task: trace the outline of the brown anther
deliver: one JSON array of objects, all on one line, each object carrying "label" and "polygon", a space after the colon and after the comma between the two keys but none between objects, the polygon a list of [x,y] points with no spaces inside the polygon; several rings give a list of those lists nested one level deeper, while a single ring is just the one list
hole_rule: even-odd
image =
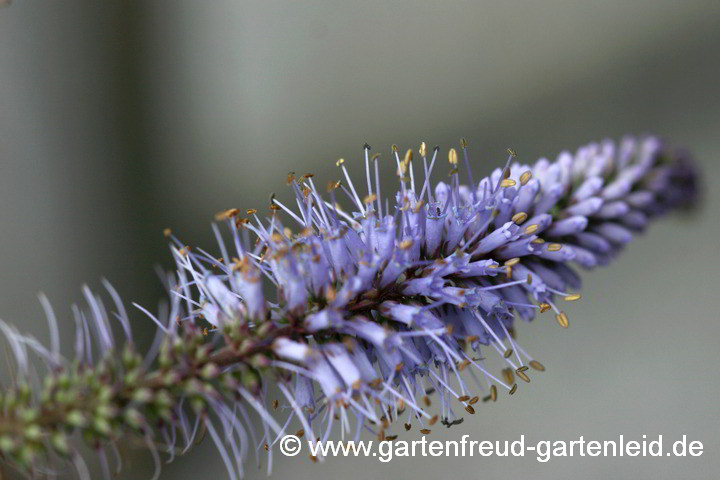
[{"label": "brown anther", "polygon": [[559,325],[564,328],[568,328],[569,324],[569,320],[567,316],[564,312],[560,312],[560,313],[556,315],[556,320]]},{"label": "brown anther", "polygon": [[314,463],[317,463],[318,461],[318,457],[310,454],[308,456],[310,460]]},{"label": "brown anther", "polygon": [[512,348],[508,348],[503,354],[503,357],[507,359],[508,358],[513,354],[513,350]]},{"label": "brown anther", "polygon": [[479,396],[474,396],[467,402],[471,405],[473,405],[479,401]]},{"label": "brown anther", "polygon": [[296,176],[295,177],[295,172],[289,172],[287,176],[287,185],[291,185],[294,180],[295,180]]},{"label": "brown anther", "polygon": [[530,367],[524,365],[520,367],[516,370],[523,372],[527,371],[529,368]]},{"label": "brown anther", "polygon": [[502,370],[502,373],[506,382],[506,383],[510,384],[514,383],[514,373],[512,369],[508,367]]},{"label": "brown anther", "polygon": [[535,360],[533,360],[529,362],[530,368],[531,366],[534,370],[541,371],[545,371],[545,367],[539,362]]},{"label": "brown anther", "polygon": [[423,428],[425,429],[420,429],[420,432],[425,435],[430,434],[432,430],[428,429]]},{"label": "brown anther", "polygon": [[405,423],[404,426],[405,430],[408,431],[411,429],[412,425],[407,423]]},{"label": "brown anther", "polygon": [[517,384],[513,384],[513,385],[509,391],[509,394],[512,395],[516,392],[517,388]]},{"label": "brown anther", "polygon": [[506,269],[506,275],[508,279],[512,279],[512,266],[507,266]]},{"label": "brown anther", "polygon": [[474,341],[478,340],[479,337],[475,335],[471,335],[466,337],[466,341],[470,343],[474,342]]},{"label": "brown anther", "polygon": [[255,215],[253,214],[257,213],[257,209],[248,209],[246,212],[247,215]]},{"label": "brown anther", "polygon": [[458,397],[458,401],[461,402],[465,402],[469,400],[471,398],[467,395],[463,395],[463,396]]},{"label": "brown anther", "polygon": [[276,399],[272,401],[272,407],[275,411],[279,406],[279,401]]},{"label": "brown anther", "polygon": [[490,393],[491,399],[493,402],[497,401],[497,387],[494,385],[492,385],[490,389]]},{"label": "brown anther", "polygon": [[295,432],[295,436],[301,438],[303,437],[305,433],[304,429],[299,429],[299,430]]},{"label": "brown anther", "polygon": [[236,208],[232,208],[215,214],[215,219],[216,221],[220,221],[228,219],[236,216],[239,214],[239,210]]},{"label": "brown anther", "polygon": [[540,313],[543,313],[551,309],[551,305],[550,305],[546,303],[542,303],[538,306],[540,306]]},{"label": "brown anther", "polygon": [[519,369],[517,369],[515,373],[516,373],[517,376],[527,383],[531,382],[530,381],[530,379],[525,372]]},{"label": "brown anther", "polygon": [[423,400],[425,407],[429,407],[431,406],[431,402],[429,396],[425,395],[423,398]]},{"label": "brown anther", "polygon": [[462,148],[467,148],[468,146],[468,142],[464,137],[460,139],[460,141]]},{"label": "brown anther", "polygon": [[172,230],[169,228],[165,228],[163,231],[163,235],[166,237],[170,237],[172,234]]},{"label": "brown anther", "polygon": [[269,451],[269,447],[268,443],[265,443],[264,446],[265,451]]},{"label": "brown anther", "polygon": [[435,415],[429,420],[428,424],[431,426],[434,425],[437,421],[439,417],[437,416],[439,415]]},{"label": "brown anther", "polygon": [[404,368],[404,362],[399,362],[396,366],[395,368],[398,372],[403,370]]},{"label": "brown anther", "polygon": [[528,217],[528,214],[524,212],[519,212],[512,216],[511,220],[516,224],[519,225],[526,221]]},{"label": "brown anther", "polygon": [[385,439],[387,441],[392,441],[396,439],[397,439],[398,435],[388,435],[390,436],[386,436]]},{"label": "brown anther", "polygon": [[470,405],[467,405],[465,408],[466,411],[470,414],[474,414],[475,412],[474,408]]},{"label": "brown anther", "polygon": [[520,175],[520,185],[525,185],[529,182],[532,177],[532,172],[529,170]]}]

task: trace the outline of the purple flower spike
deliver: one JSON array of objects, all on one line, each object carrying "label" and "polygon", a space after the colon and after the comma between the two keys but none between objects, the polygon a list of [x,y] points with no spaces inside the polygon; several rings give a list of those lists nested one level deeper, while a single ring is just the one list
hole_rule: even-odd
[{"label": "purple flower spike", "polygon": [[[519,163],[511,150],[506,166],[475,183],[466,140],[461,145],[468,183],[463,184],[458,151],[449,150],[450,180],[433,185],[430,178],[439,168],[439,147],[430,152],[422,143],[418,162],[410,149],[402,158],[394,145],[390,156],[399,182],[397,193],[381,197],[379,158],[364,147],[365,178],[352,180],[342,159],[336,163],[343,178],[321,193],[310,175],[287,177],[295,199],[289,206],[272,197],[270,212],[227,210],[216,217],[230,229],[226,239],[215,226],[221,258],[185,246],[167,230],[177,270],[165,278],[171,301],[156,315],[138,306],[158,327],[157,339],[145,356],[136,352],[125,307],[116,291],[105,281],[114,306],[106,309],[101,298],[84,288],[88,309],[73,307],[76,330],[76,357],[71,363],[58,355],[56,319],[46,298],[41,298],[53,334],[51,350],[0,321],[0,331],[9,343],[16,367],[14,383],[0,395],[0,459],[28,473],[38,473],[54,457],[67,458],[82,477],[85,465],[68,434],[80,429],[108,469],[107,451],[116,452],[113,442],[126,433],[144,440],[158,463],[158,451],[187,451],[201,431],[209,431],[233,479],[242,474],[248,452],[267,450],[269,472],[275,443],[287,432],[325,440],[333,430],[357,436],[366,429],[382,439],[413,427],[427,434],[438,419],[448,426],[459,423],[480,399],[496,401],[500,392],[515,394],[517,377],[528,383],[530,368],[541,372],[545,368],[515,341],[515,317],[530,321],[551,309],[559,326],[567,328],[570,322],[558,302],[579,300],[580,278],[574,267],[591,268],[609,263],[657,214],[694,203],[697,176],[686,154],[667,148],[656,137],[625,138],[617,145],[609,140],[561,153],[553,163],[543,158],[531,166]],[[48,366],[43,387],[31,388],[30,352]],[[117,346],[109,322],[120,321],[128,341]],[[484,360],[494,354],[504,365],[503,372],[492,372]],[[432,409],[429,392],[437,392],[437,405]]]}]

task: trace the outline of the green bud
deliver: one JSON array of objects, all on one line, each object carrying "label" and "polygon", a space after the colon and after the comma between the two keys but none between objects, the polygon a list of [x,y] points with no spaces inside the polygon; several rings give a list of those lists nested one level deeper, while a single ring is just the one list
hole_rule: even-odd
[{"label": "green bud", "polygon": [[107,419],[100,416],[96,416],[93,420],[93,427],[95,431],[101,435],[106,436],[106,437],[110,435],[112,430],[111,426]]},{"label": "green bud", "polygon": [[259,374],[253,369],[249,369],[242,375],[242,382],[246,389],[253,393],[257,393],[260,389],[261,383]]},{"label": "green bud", "polygon": [[156,406],[168,408],[173,405],[173,398],[167,390],[160,390],[156,393],[154,402]]},{"label": "green bud", "polygon": [[27,440],[36,442],[41,440],[43,435],[40,426],[36,424],[28,425],[24,430],[24,435]]},{"label": "green bud", "polygon": [[87,423],[86,417],[81,411],[77,410],[73,410],[67,414],[66,421],[67,424],[73,427],[79,428],[83,428]]},{"label": "green bud", "polygon": [[66,456],[70,454],[70,445],[67,437],[64,433],[60,432],[54,432],[51,437],[51,444],[54,449],[60,454]]},{"label": "green bud", "polygon": [[135,391],[132,396],[132,401],[143,404],[150,402],[153,398],[153,393],[151,389],[147,388],[140,388]]},{"label": "green bud", "polygon": [[145,419],[143,415],[136,409],[132,408],[128,408],[124,414],[124,419],[127,424],[132,428],[140,430],[145,424]]},{"label": "green bud", "polygon": [[15,443],[12,438],[6,435],[2,435],[0,438],[0,452],[6,454],[11,454],[16,447]]},{"label": "green bud", "polygon": [[201,377],[207,380],[215,379],[220,373],[220,368],[215,364],[211,362],[206,364],[203,368],[200,374]]}]

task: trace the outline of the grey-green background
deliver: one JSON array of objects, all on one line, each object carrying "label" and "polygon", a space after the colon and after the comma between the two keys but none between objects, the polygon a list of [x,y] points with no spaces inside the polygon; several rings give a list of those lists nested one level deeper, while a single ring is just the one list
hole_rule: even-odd
[{"label": "grey-green background", "polygon": [[[433,432],[434,439],[456,439],[467,433],[475,440],[556,439],[609,439],[663,434],[668,442],[684,435],[703,442],[706,452],[698,458],[559,458],[542,465],[533,458],[404,458],[383,465],[375,459],[338,458],[313,466],[306,457],[276,458],[274,478],[313,479],[555,478],[622,479],[716,478],[720,464],[718,344],[720,331],[718,308],[720,204],[715,167],[720,146],[720,55],[720,4],[716,1],[384,1],[48,1],[18,0],[0,12],[0,317],[43,339],[48,339],[36,292],[47,292],[63,322],[63,339],[72,339],[69,303],[80,300],[79,287],[84,281],[95,287],[105,275],[127,299],[153,307],[162,292],[151,268],[170,265],[162,228],[169,226],[190,245],[214,246],[209,226],[214,212],[230,207],[265,207],[270,191],[284,195],[284,176],[290,170],[315,172],[321,183],[337,178],[334,161],[343,156],[358,174],[363,142],[387,154],[390,144],[457,146],[462,135],[471,141],[475,172],[486,173],[503,161],[505,148],[513,147],[526,162],[589,141],[631,133],[655,132],[692,149],[705,173],[705,200],[697,215],[675,216],[658,223],[614,265],[586,276],[583,301],[568,307],[572,328],[561,331],[548,316],[519,330],[519,341],[548,367],[516,395],[482,407],[459,428]],[[164,469],[163,479],[225,478],[224,467],[208,442]],[[145,452],[136,450],[122,478],[144,478],[152,473]],[[388,166],[384,192],[394,183]],[[250,479],[265,477],[251,469]]]}]

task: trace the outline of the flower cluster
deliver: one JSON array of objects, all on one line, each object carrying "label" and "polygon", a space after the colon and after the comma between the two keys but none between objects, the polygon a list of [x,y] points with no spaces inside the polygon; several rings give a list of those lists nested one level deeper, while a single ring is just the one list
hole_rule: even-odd
[{"label": "flower cluster", "polygon": [[[183,244],[167,229],[177,270],[165,278],[170,302],[156,315],[137,305],[158,327],[154,344],[143,356],[134,346],[128,312],[116,291],[105,282],[113,307],[107,309],[101,297],[84,288],[88,309],[73,308],[76,330],[75,359],[60,357],[56,318],[46,299],[41,298],[53,334],[50,349],[1,321],[15,364],[15,381],[0,394],[0,459],[30,474],[42,474],[50,461],[70,462],[81,478],[89,478],[88,469],[70,437],[76,432],[96,451],[106,477],[121,460],[115,443],[128,434],[146,442],[159,467],[159,451],[172,457],[187,450],[205,432],[216,445],[231,479],[242,477],[246,457],[267,455],[270,472],[274,445],[287,431],[324,441],[334,430],[358,438],[364,430],[390,441],[401,431],[416,429],[427,435],[438,421],[449,427],[475,411],[477,401],[495,401],[502,392],[514,394],[520,381],[529,383],[531,371],[545,368],[515,341],[515,318],[528,321],[549,310],[562,328],[570,323],[559,302],[579,299],[580,278],[571,264],[588,269],[608,263],[657,214],[693,203],[696,175],[684,153],[670,149],[655,137],[625,138],[618,143],[604,140],[529,166],[518,161],[510,149],[507,164],[476,182],[472,174],[467,141],[447,153],[450,180],[432,185],[431,177],[439,168],[439,148],[420,147],[418,159],[411,149],[402,156],[394,145],[390,158],[399,180],[399,190],[391,196],[381,196],[379,158],[364,145],[365,178],[354,183],[341,159],[336,163],[344,177],[321,193],[310,174],[287,177],[296,205],[289,206],[272,197],[269,214],[231,209],[216,216],[230,231],[225,235],[214,225],[220,257]],[[41,358],[48,368],[39,386],[28,353]],[[121,324],[125,342],[115,341],[111,318]],[[492,354],[504,366],[496,372],[486,363]],[[351,210],[341,209],[339,196],[348,198]]]}]

